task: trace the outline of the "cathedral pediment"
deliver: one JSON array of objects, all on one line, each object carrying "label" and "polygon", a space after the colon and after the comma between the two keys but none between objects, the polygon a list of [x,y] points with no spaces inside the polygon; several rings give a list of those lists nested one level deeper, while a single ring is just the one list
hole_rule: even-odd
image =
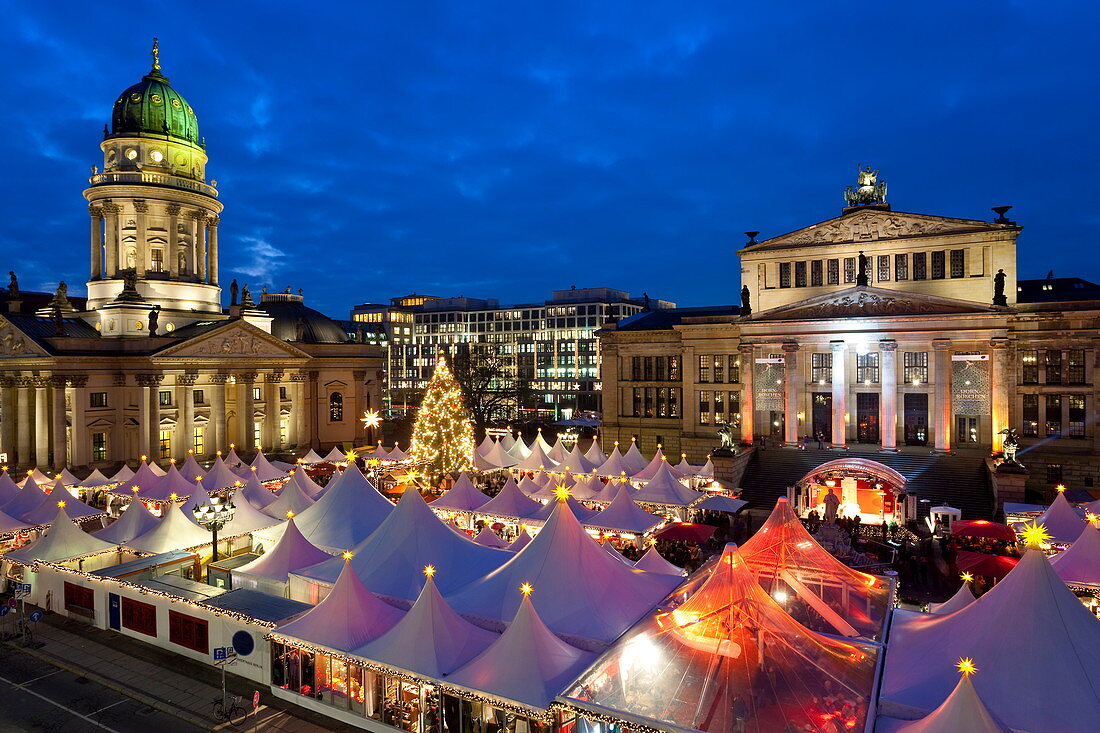
[{"label": "cathedral pediment", "polygon": [[299,359],[310,358],[307,353],[243,321],[229,321],[224,325],[175,345],[170,346],[154,355],[154,359],[191,360],[216,359]]},{"label": "cathedral pediment", "polygon": [[1013,225],[875,209],[867,209],[829,220],[745,247],[743,253],[755,252],[803,246],[852,243],[857,244],[884,240],[1002,230],[1016,227]]},{"label": "cathedral pediment", "polygon": [[838,318],[980,313],[1000,312],[1000,308],[962,300],[873,287],[860,287],[856,286],[752,315],[752,321],[787,320],[810,320]]},{"label": "cathedral pediment", "polygon": [[15,326],[6,318],[0,317],[0,359],[15,358],[28,358],[49,356],[47,352],[34,340]]}]

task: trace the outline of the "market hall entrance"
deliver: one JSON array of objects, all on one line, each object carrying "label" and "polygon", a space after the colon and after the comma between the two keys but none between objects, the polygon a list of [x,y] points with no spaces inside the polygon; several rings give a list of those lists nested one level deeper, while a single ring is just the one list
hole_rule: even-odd
[{"label": "market hall entrance", "polygon": [[814,440],[821,440],[828,444],[832,444],[832,393],[814,392],[812,396],[812,436]]}]

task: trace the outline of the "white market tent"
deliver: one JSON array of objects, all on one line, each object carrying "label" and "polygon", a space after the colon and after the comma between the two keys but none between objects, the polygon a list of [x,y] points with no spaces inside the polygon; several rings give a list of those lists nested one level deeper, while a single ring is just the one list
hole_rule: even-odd
[{"label": "white market tent", "polygon": [[634,474],[631,478],[636,481],[648,481],[652,479],[660,469],[662,465],[667,466],[672,475],[677,479],[684,478],[685,475],[679,471],[671,464],[667,460],[663,453],[662,448],[659,446],[652,460],[648,463],[644,469]]},{"label": "white market tent", "polygon": [[475,450],[475,455],[485,457],[497,443],[492,438],[490,435],[486,434],[482,442],[479,444]]},{"label": "white market tent", "polygon": [[198,480],[198,477],[205,477],[206,472],[195,458],[193,450],[189,450],[186,458],[180,470],[185,477],[192,480]]},{"label": "white market tent", "polygon": [[[407,600],[415,599],[420,589],[421,570],[428,564],[438,568],[444,591],[449,591],[491,572],[511,557],[510,553],[478,545],[446,526],[431,510],[417,490],[407,490],[395,507],[372,534],[353,548],[352,566],[367,586],[380,595]],[[340,570],[342,560],[336,558],[294,573],[291,578],[291,593],[294,598],[307,597],[300,589],[333,583]]]},{"label": "white market tent", "polygon": [[586,474],[591,471],[598,468],[600,464],[597,464],[590,461],[580,451],[575,445],[572,450],[567,453],[555,468],[554,470],[558,472],[563,472],[567,471],[576,474]]},{"label": "white market tent", "polygon": [[707,460],[700,470],[695,474],[700,478],[714,479],[714,466],[709,454]]},{"label": "white market tent", "polygon": [[332,555],[316,547],[305,538],[295,524],[295,519],[291,518],[287,523],[282,536],[270,550],[251,562],[233,570],[234,587],[238,587],[238,578],[244,583],[239,587],[247,587],[284,596],[289,573],[331,559]]},{"label": "white market tent", "polygon": [[629,488],[629,484],[624,483],[619,486],[614,498],[606,508],[593,514],[581,522],[587,526],[617,532],[636,534],[643,534],[664,523],[665,519],[646,511],[635,503],[632,496],[635,492]]},{"label": "white market tent", "polygon": [[507,452],[518,461],[521,461],[531,454],[531,450],[520,436],[515,441],[512,446],[506,448]]},{"label": "white market tent", "polygon": [[942,603],[931,603],[929,608],[932,614],[945,615],[953,613],[967,606],[976,599],[968,583],[964,581],[958,591],[949,599]]},{"label": "white market tent", "polygon": [[144,499],[156,501],[163,501],[170,500],[173,494],[180,499],[191,497],[199,490],[199,486],[194,477],[186,477],[173,463],[164,477],[160,477],[160,482],[150,487],[142,486],[137,495]]},{"label": "white market tent", "polygon": [[650,572],[679,576],[683,575],[683,569],[673,564],[659,554],[655,546],[651,546],[639,560],[634,563],[634,567],[638,569]]},{"label": "white market tent", "polygon": [[503,446],[504,450],[511,453],[513,446],[517,443],[509,428],[509,431],[499,439],[499,443]]},{"label": "white market tent", "polygon": [[[1087,523],[1068,502],[1063,491],[1058,491],[1050,507],[1034,520],[1034,524],[1045,526],[1053,541],[1062,544],[1069,544],[1075,541],[1080,535]],[[1017,523],[1017,529],[1025,523]]]},{"label": "white market tent", "polygon": [[[290,473],[290,480],[286,483],[295,483],[303,493],[315,500],[319,499],[322,494],[326,491],[326,487],[320,485],[311,479],[305,470],[294,469]],[[330,483],[335,481],[337,477],[330,477]]]},{"label": "white market tent", "polygon": [[476,514],[510,519],[517,518],[521,519],[533,516],[543,505],[525,495],[519,488],[514,479],[509,478],[496,496],[491,499],[478,509]]},{"label": "white market tent", "polygon": [[239,456],[236,452],[234,444],[230,444],[230,451],[223,459],[228,468],[235,472],[243,466],[247,465]]},{"label": "white market tent", "polygon": [[482,546],[499,549],[508,549],[511,543],[507,542],[496,534],[489,526],[485,526],[479,534],[472,540]]},{"label": "white market tent", "polygon": [[627,474],[632,476],[642,471],[648,466],[649,462],[641,453],[637,446],[636,440],[632,439],[630,447],[623,456],[623,460],[627,467]]},{"label": "white market tent", "polygon": [[[571,496],[569,496],[564,500],[572,514],[584,525],[588,526],[588,520],[599,512],[589,509],[583,505]],[[558,502],[555,496],[548,503],[544,504],[533,514],[528,518],[524,518],[532,524],[542,524],[548,521],[553,512],[556,510]]]},{"label": "white market tent", "polygon": [[623,555],[610,541],[604,541],[602,544],[602,548],[608,555],[630,567],[634,567],[634,563]]},{"label": "white market tent", "polygon": [[396,669],[440,680],[487,648],[499,636],[467,621],[449,607],[436,587],[433,577],[429,575],[410,610],[386,633],[356,651],[356,655],[385,664]]},{"label": "white market tent", "polygon": [[528,456],[514,465],[513,469],[518,471],[537,472],[545,470],[552,470],[557,463],[542,450],[541,445],[536,443]]},{"label": "white market tent", "polygon": [[96,538],[118,545],[124,544],[154,528],[159,520],[149,512],[142,501],[134,500],[129,503],[118,519],[106,527],[93,533]]},{"label": "white market tent", "polygon": [[11,501],[20,493],[21,489],[11,478],[6,471],[0,471],[0,508]]},{"label": "white market tent", "polygon": [[334,446],[326,455],[323,460],[330,463],[343,463],[346,459],[346,453],[338,446]]},{"label": "white market tent", "polygon": [[211,532],[199,526],[185,515],[180,505],[169,503],[165,505],[163,516],[153,528],[124,543],[126,547],[143,552],[157,554],[174,550],[190,549],[213,543]]},{"label": "white market tent", "polygon": [[610,642],[648,611],[680,582],[678,578],[640,571],[628,567],[608,556],[584,530],[565,504],[559,502],[548,522],[529,545],[498,569],[467,585],[448,597],[456,610],[475,616],[504,622],[515,616],[520,600],[514,590],[525,582],[539,589],[533,601],[541,617],[555,632]]},{"label": "white market tent", "polygon": [[114,482],[110,479],[109,479],[97,468],[85,479],[78,485],[83,488],[100,488],[110,485]]},{"label": "white market tent", "polygon": [[1051,565],[1058,576],[1067,583],[1077,585],[1100,586],[1100,530],[1088,524],[1070,548],[1050,559]]},{"label": "white market tent", "polygon": [[557,696],[596,657],[593,653],[581,650],[558,638],[540,618],[528,595],[521,600],[517,613],[502,635],[477,656],[446,677],[447,684],[469,689],[490,697],[519,703],[539,711],[544,711]]},{"label": "white market tent", "polygon": [[238,481],[243,483],[241,475],[233,471],[230,465],[219,456],[215,461],[203,479],[202,484],[205,489],[210,492],[215,491],[219,491],[229,487],[236,486]]},{"label": "white market tent", "polygon": [[597,438],[593,440],[589,448],[584,454],[588,461],[597,467],[602,466],[608,458],[607,454],[604,453]]},{"label": "white market tent", "polygon": [[261,510],[270,517],[283,518],[288,516],[287,512],[293,512],[293,515],[299,515],[314,504],[313,499],[304,493],[296,483],[288,481],[278,493],[276,499]]},{"label": "white market tent", "polygon": [[4,504],[0,509],[6,514],[19,520],[25,521],[25,516],[37,508],[48,496],[32,478],[28,478],[16,496]]},{"label": "white market tent", "polygon": [[264,487],[254,472],[251,477],[245,482],[244,486],[236,490],[234,494],[234,503],[237,504],[244,502],[250,503],[255,508],[262,510],[277,500],[276,494]]},{"label": "white market tent", "polygon": [[276,630],[277,634],[329,648],[337,651],[350,652],[390,631],[402,618],[403,612],[379,599],[363,583],[351,567],[350,562],[342,559],[344,565],[330,593],[314,607],[296,619]]},{"label": "white market tent", "polygon": [[701,501],[694,505],[694,508],[731,513],[735,513],[748,504],[747,501],[723,495],[708,496]]},{"label": "white market tent", "polygon": [[[243,535],[258,530],[273,526],[285,520],[286,517],[273,517],[263,512],[246,499],[235,503],[233,515],[223,528],[219,531],[219,535],[226,538]],[[198,523],[191,513],[191,518]]]},{"label": "white market tent", "polygon": [[61,479],[63,483],[66,487],[76,487],[80,485],[81,480],[71,473],[67,467],[63,467],[61,471],[56,476]]},{"label": "white market tent", "polygon": [[[332,478],[320,498],[305,509],[297,511],[296,524],[303,534],[316,546],[338,552],[354,547],[366,539],[381,526],[394,509],[394,505],[380,493],[354,464],[349,464],[340,476]],[[284,485],[283,492],[291,491],[300,496],[305,496],[297,484],[292,481]]]},{"label": "white market tent", "polygon": [[258,475],[261,482],[273,481],[286,479],[287,473],[273,466],[261,450],[258,450],[250,467],[252,470],[249,472]]},{"label": "white market tent", "polygon": [[[532,478],[528,476],[523,476],[517,485],[520,492],[527,496],[534,496],[544,489],[543,485]],[[515,482],[514,478],[509,478],[508,481]]]},{"label": "white market tent", "polygon": [[36,467],[31,469],[21,482],[19,482],[19,486],[24,486],[29,479],[34,481],[38,485],[42,486],[53,483],[54,478],[43,472],[38,468]]},{"label": "white market tent", "polygon": [[[139,466],[138,470],[132,473],[130,478],[111,489],[111,493],[124,496],[132,496],[136,493],[140,495],[158,495],[158,488],[164,476],[159,475],[153,471],[151,465],[143,462]],[[138,491],[134,491],[135,487]]]},{"label": "white market tent", "polygon": [[74,519],[105,515],[103,511],[92,507],[72,496],[64,486],[59,479],[55,479],[50,495],[44,495],[37,506],[24,514],[19,518],[34,526],[50,522],[55,515],[60,502],[64,502],[68,516]]},{"label": "white market tent", "polygon": [[0,535],[6,535],[22,531],[29,528],[31,525],[1,510],[0,511]]},{"label": "white market tent", "polygon": [[686,507],[705,497],[701,493],[687,488],[675,477],[665,461],[661,465],[651,479],[637,492],[632,497],[636,502],[657,505],[679,507]]},{"label": "white market tent", "polygon": [[593,473],[574,476],[574,483],[570,488],[572,495],[578,499],[584,501],[592,499],[597,496],[604,486],[601,480]]},{"label": "white market tent", "polygon": [[518,536],[511,544],[508,549],[509,551],[514,553],[518,552],[530,544],[533,538],[531,536],[527,531],[525,525],[522,525]]},{"label": "white market tent", "polygon": [[301,463],[308,465],[326,462],[324,458],[311,448],[301,459]]},{"label": "white market tent", "polygon": [[127,481],[133,477],[135,473],[128,465],[124,464],[111,478],[111,483],[122,483]]},{"label": "white market tent", "polygon": [[1006,577],[980,598],[953,614],[942,616],[895,611],[883,675],[880,710],[889,716],[889,704],[931,712],[947,698],[954,684],[945,672],[961,657],[973,658],[983,672],[973,682],[984,703],[1008,726],[1034,733],[1084,733],[1093,731],[1100,716],[1100,657],[1080,651],[1100,648],[1100,623],[1063,583],[1041,551],[1029,549]]},{"label": "white market tent", "polygon": [[462,472],[457,480],[449,490],[430,504],[431,509],[467,512],[473,512],[488,502],[489,498],[474,485],[465,472]]},{"label": "white market tent", "polygon": [[155,475],[163,477],[167,472],[159,466],[156,462],[150,459],[146,459],[146,457],[142,456],[143,461],[147,461],[150,469]]},{"label": "white market tent", "polygon": [[547,455],[553,460],[560,463],[565,459],[569,452],[562,443],[559,435],[556,439],[554,444],[548,452],[547,450]]},{"label": "white market tent", "polygon": [[908,721],[903,723],[887,718],[881,718],[877,721],[876,730],[881,733],[1006,733],[1007,730],[986,707],[974,686],[970,676],[964,674],[949,696],[938,708],[919,720]]},{"label": "white market tent", "polygon": [[618,443],[616,442],[612,452],[606,460],[597,468],[597,474],[601,476],[606,476],[618,478],[624,475],[630,475],[631,471],[629,465],[619,451]]},{"label": "white market tent", "polygon": [[37,561],[54,562],[68,560],[118,549],[117,545],[97,538],[83,531],[66,512],[67,507],[57,507],[50,525],[43,536],[31,543],[3,556],[5,560],[16,562],[25,565],[30,565]]},{"label": "white market tent", "polygon": [[542,434],[542,430],[540,427],[530,447],[532,451],[537,447],[541,448],[543,454],[548,455],[552,449],[552,447],[545,439]]},{"label": "white market tent", "polygon": [[399,444],[395,442],[394,448],[389,453],[387,460],[397,462],[409,460],[410,456],[405,452],[400,449]]},{"label": "white market tent", "polygon": [[[517,464],[520,461],[506,452],[502,444],[496,443],[481,459],[488,467],[481,470],[489,470],[509,468]],[[475,462],[478,457],[475,455]]]}]

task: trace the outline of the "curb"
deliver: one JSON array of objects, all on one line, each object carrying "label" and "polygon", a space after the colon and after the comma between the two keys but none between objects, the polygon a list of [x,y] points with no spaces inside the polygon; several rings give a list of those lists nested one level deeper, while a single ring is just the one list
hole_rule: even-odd
[{"label": "curb", "polygon": [[154,696],[136,692],[130,687],[104,676],[40,651],[29,649],[5,640],[4,644],[18,652],[24,653],[68,672],[82,676],[96,683],[157,710],[171,715],[205,730],[212,730],[212,725],[209,719],[203,718],[172,704],[168,701]]}]

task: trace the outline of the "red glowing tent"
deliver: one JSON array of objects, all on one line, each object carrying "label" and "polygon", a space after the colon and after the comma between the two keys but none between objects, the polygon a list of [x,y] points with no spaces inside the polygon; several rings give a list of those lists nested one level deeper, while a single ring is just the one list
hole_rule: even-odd
[{"label": "red glowing tent", "polygon": [[703,543],[712,536],[716,530],[715,526],[704,524],[682,522],[669,525],[654,535],[658,539],[678,541],[693,543]]},{"label": "red glowing tent", "polygon": [[958,552],[957,565],[959,569],[973,574],[1000,579],[1005,577],[1018,563],[1018,558],[1013,557],[992,555],[963,550]]},{"label": "red glowing tent", "polygon": [[1013,543],[1017,542],[1017,536],[1013,529],[1006,525],[985,520],[961,520],[952,523],[952,534],[959,537],[971,537],[995,539]]}]

